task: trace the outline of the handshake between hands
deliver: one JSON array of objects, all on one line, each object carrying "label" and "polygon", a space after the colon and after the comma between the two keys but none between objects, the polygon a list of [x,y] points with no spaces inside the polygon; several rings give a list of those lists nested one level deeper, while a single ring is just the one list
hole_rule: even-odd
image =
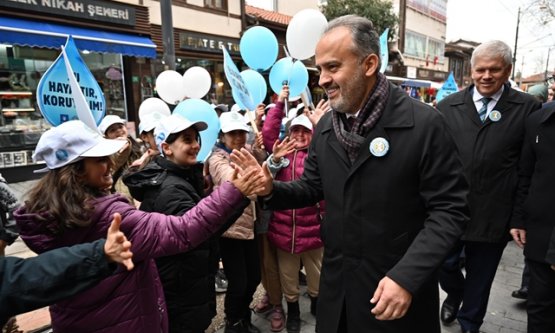
[{"label": "handshake between hands", "polygon": [[240,150],[233,150],[230,156],[234,170],[231,182],[243,195],[248,196],[254,195],[261,196],[268,196],[272,191],[273,187],[272,183],[273,179],[265,161],[261,166],[248,150],[244,148]]}]

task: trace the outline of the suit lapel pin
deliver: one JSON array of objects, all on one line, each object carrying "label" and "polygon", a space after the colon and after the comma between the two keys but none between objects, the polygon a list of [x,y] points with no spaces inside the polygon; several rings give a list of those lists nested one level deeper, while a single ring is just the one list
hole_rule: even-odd
[{"label": "suit lapel pin", "polygon": [[369,149],[372,155],[376,156],[377,157],[382,157],[386,155],[389,149],[389,144],[388,142],[385,138],[379,137],[373,139],[370,143]]},{"label": "suit lapel pin", "polygon": [[496,122],[500,120],[502,116],[500,112],[496,110],[493,110],[489,115],[489,119],[494,122]]}]

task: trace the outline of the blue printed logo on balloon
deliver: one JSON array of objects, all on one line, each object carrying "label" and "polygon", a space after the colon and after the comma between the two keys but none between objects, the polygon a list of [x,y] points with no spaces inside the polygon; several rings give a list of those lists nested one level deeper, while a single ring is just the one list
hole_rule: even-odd
[{"label": "blue printed logo on balloon", "polygon": [[[56,126],[68,120],[78,119],[75,103],[72,93],[64,58],[61,53],[53,64],[46,72],[41,79],[37,88],[37,100],[39,108],[43,116],[51,125]],[[99,124],[105,113],[106,107],[104,94],[96,80],[81,57],[72,37],[69,37],[65,47],[66,53],[76,78],[83,94],[88,104],[96,124]]]},{"label": "blue printed logo on balloon", "polygon": [[263,71],[271,67],[277,59],[278,53],[278,41],[272,31],[265,27],[260,26],[256,26],[248,29],[242,36],[240,42],[240,51],[242,58],[249,67],[258,71]]},{"label": "blue printed logo on balloon", "polygon": [[271,88],[276,94],[280,94],[284,82],[287,82],[289,86],[289,95],[292,97],[299,96],[305,89],[308,83],[309,76],[308,75],[308,71],[305,66],[301,61],[294,61],[289,57],[281,59],[275,63],[270,72],[269,79]]},{"label": "blue printed logo on balloon", "polygon": [[217,139],[220,129],[220,124],[218,116],[216,112],[212,106],[203,100],[197,99],[188,99],[179,103],[174,110],[173,113],[183,117],[193,122],[198,121],[204,121],[208,126],[206,130],[200,132],[201,142],[201,148],[197,156],[197,161],[204,161],[209,155]]}]

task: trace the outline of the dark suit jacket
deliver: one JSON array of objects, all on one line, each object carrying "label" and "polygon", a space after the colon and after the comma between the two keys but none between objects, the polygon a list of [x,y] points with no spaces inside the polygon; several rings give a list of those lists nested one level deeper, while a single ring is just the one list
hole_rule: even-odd
[{"label": "dark suit jacket", "polygon": [[[456,148],[440,113],[424,104],[411,98],[397,87],[390,85],[389,99],[383,115],[367,136],[357,159],[352,165],[344,149],[339,143],[332,126],[331,114],[325,114],[316,128],[305,164],[304,174],[299,181],[284,183],[275,181],[273,195],[264,202],[276,209],[294,208],[312,205],[322,199],[326,199],[327,211],[321,226],[321,236],[325,246],[321,275],[317,318],[318,332],[323,333],[336,332],[344,303],[349,332],[440,332],[438,315],[439,307],[437,281],[434,273],[462,233],[468,217],[466,201],[467,190]],[[369,302],[380,280],[387,275],[413,295],[413,302],[406,316],[399,320],[378,322],[370,312],[372,307]],[[369,150],[370,141],[378,137],[386,138],[391,148],[384,157],[373,156]]]},{"label": "dark suit jacket", "polygon": [[526,122],[526,133],[518,172],[519,178],[519,183],[516,202],[511,227],[523,229],[527,231],[524,253],[527,259],[545,263],[551,235],[555,226],[555,207],[554,203],[555,193],[555,102],[546,104],[541,110],[530,115]]},{"label": "dark suit jacket", "polygon": [[488,118],[482,125],[472,98],[473,86],[448,96],[437,105],[438,109],[443,113],[457,145],[464,167],[464,173],[470,185],[469,205],[471,213],[471,218],[463,238],[464,240],[486,242],[502,242],[510,239],[509,228],[518,178],[517,170],[524,134],[524,123],[526,118],[531,112],[540,108],[542,104],[531,95],[517,91],[506,85],[503,93],[494,109],[501,113],[500,121],[494,122]]}]

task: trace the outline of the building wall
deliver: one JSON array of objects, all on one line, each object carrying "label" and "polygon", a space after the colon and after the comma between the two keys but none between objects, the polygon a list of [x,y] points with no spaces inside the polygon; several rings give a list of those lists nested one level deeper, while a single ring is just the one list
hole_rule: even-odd
[{"label": "building wall", "polygon": [[[214,12],[198,10],[199,9],[204,9],[204,0],[187,0],[186,3],[191,6],[198,6],[198,8],[184,7],[174,3],[172,10],[173,25],[175,29],[180,29],[194,31],[203,33],[238,38],[240,37],[241,27],[241,16],[240,0],[228,0],[228,15],[222,15]],[[141,4],[149,8],[150,18],[150,24],[161,25],[161,18],[160,1],[143,0]],[[135,4],[138,4],[142,1],[136,0],[116,0],[116,1]]]},{"label": "building wall", "polygon": [[303,9],[311,8],[312,9],[319,9],[318,2],[320,1],[316,0],[294,0],[296,1],[288,0],[277,0],[277,12],[288,15],[293,16],[298,12]]},{"label": "building wall", "polygon": [[[420,57],[409,55],[405,52],[404,54],[405,58],[405,65],[443,71],[448,71],[448,60],[443,55],[443,53],[439,56],[437,64],[434,65],[434,56],[431,51],[431,41],[441,44],[444,50],[445,45],[446,25],[445,23],[430,17],[408,7],[407,6],[406,17],[406,31],[411,32],[425,36],[427,42],[425,51],[423,56]],[[405,51],[407,50],[407,39],[405,39]],[[428,64],[426,67],[426,56],[428,56]]]}]

